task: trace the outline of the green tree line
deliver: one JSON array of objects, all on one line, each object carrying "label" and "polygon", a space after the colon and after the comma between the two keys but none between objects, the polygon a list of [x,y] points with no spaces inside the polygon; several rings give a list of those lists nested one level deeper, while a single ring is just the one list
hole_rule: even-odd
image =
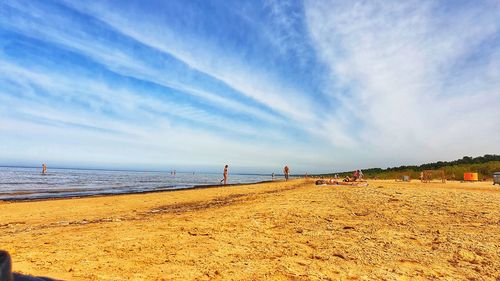
[{"label": "green tree line", "polygon": [[[476,157],[465,156],[461,159],[450,161],[441,161],[419,165],[415,165],[394,167],[390,167],[385,169],[377,168],[363,169],[364,178],[392,179],[397,179],[401,178],[405,175],[407,175],[414,179],[420,179],[420,173],[425,170],[444,170],[446,178],[450,180],[463,180],[463,174],[467,172],[477,172],[480,180],[485,179],[491,179],[494,172],[500,172],[500,155],[488,155]],[[340,177],[351,176],[355,171],[346,171],[348,172],[337,173]],[[330,177],[334,175],[333,173],[331,174],[324,174],[320,176]]]}]

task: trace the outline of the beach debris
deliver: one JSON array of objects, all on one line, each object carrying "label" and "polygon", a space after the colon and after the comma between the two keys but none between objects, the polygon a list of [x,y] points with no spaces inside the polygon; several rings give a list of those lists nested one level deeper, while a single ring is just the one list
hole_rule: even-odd
[{"label": "beach debris", "polygon": [[200,233],[193,231],[188,231],[188,235],[189,234],[192,236],[210,236],[210,234],[208,233]]},{"label": "beach debris", "polygon": [[164,213],[172,213],[177,214],[191,211],[195,211],[212,208],[222,207],[234,204],[238,202],[243,201],[242,197],[249,196],[253,194],[233,194],[223,197],[218,197],[213,199],[209,201],[201,201],[186,203],[180,203],[158,207],[147,212],[147,213],[151,214]]},{"label": "beach debris", "polygon": [[482,257],[471,251],[466,249],[459,249],[455,254],[454,259],[456,260],[460,260],[473,264],[479,264],[482,259]]},{"label": "beach debris", "polygon": [[344,226],[343,229],[346,230],[353,230],[356,228],[352,226]]},{"label": "beach debris", "polygon": [[329,260],[329,257],[325,257],[321,255],[315,254],[311,254],[310,258],[312,259],[323,260]]},{"label": "beach debris", "polygon": [[0,228],[7,228],[5,227],[11,228],[15,227],[17,225],[23,225],[27,223],[25,222],[9,222],[11,223],[0,224]]},{"label": "beach debris", "polygon": [[332,256],[340,258],[345,260],[347,258],[345,256],[339,253],[336,253],[332,254]]}]

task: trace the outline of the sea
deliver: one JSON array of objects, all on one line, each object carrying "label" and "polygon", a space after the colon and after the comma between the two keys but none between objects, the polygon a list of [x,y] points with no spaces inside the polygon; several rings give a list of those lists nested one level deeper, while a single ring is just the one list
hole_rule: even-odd
[{"label": "sea", "polygon": [[[222,178],[222,173],[216,173],[178,172],[174,175],[170,172],[121,171],[109,170],[97,170],[50,168],[45,175],[41,173],[41,168],[0,167],[0,200],[28,200],[71,197],[77,197],[110,194],[140,193],[145,192],[186,189],[206,186],[219,185]],[[228,184],[237,184],[262,182],[271,180],[271,175],[253,174],[230,174]]]}]

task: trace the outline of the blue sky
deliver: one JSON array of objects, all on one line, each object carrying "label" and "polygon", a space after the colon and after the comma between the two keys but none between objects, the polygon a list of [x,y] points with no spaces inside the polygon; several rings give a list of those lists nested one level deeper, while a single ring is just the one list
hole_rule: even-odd
[{"label": "blue sky", "polygon": [[238,172],[279,172],[286,163],[292,167],[292,172],[322,172],[413,164],[500,152],[500,3],[496,1],[182,1],[23,1],[5,0],[0,2],[0,165],[39,165],[101,168],[217,171],[226,163]]}]

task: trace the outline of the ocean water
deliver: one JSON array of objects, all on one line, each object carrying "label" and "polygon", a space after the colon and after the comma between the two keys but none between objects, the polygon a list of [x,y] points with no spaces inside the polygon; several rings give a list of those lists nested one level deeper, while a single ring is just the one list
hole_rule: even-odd
[{"label": "ocean water", "polygon": [[[167,172],[151,172],[69,169],[49,169],[46,175],[41,174],[41,168],[34,168],[0,167],[0,200],[14,200],[37,199],[95,195],[100,194],[113,194],[134,193],[152,191],[185,189],[197,186],[221,184],[222,174],[200,173],[183,173],[177,172],[175,176]],[[251,183],[271,180],[271,175],[258,175],[230,174],[228,184]]]}]

